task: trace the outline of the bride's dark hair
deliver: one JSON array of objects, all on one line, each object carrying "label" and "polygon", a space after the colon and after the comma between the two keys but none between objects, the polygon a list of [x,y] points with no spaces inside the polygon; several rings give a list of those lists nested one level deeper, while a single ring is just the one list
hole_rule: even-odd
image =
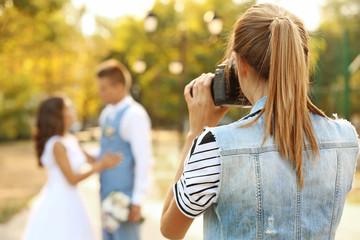
[{"label": "bride's dark hair", "polygon": [[56,96],[57,97],[50,97],[42,102],[39,107],[36,120],[35,127],[35,132],[33,138],[35,143],[35,147],[38,160],[39,166],[42,166],[40,159],[45,147],[47,140],[54,135],[58,135],[62,136],[64,133],[64,123],[63,110],[65,106],[64,98]]}]

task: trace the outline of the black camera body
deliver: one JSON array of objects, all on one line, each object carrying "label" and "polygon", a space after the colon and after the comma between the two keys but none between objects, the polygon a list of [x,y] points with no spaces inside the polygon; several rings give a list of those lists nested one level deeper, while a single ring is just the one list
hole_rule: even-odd
[{"label": "black camera body", "polygon": [[215,76],[212,82],[211,87],[211,91],[214,103],[217,106],[234,106],[247,107],[252,106],[250,102],[245,96],[242,91],[240,87],[234,60],[232,60],[230,66],[224,63],[219,65],[215,71]]}]

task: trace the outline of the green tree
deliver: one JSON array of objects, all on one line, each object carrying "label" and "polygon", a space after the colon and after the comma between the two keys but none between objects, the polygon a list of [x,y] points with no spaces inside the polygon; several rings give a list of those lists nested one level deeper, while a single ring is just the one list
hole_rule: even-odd
[{"label": "green tree", "polygon": [[96,81],[93,75],[93,70],[96,65],[103,57],[102,53],[108,52],[106,47],[99,48],[98,46],[106,46],[106,39],[98,35],[88,37],[84,37],[77,22],[69,22],[68,15],[78,16],[80,10],[73,9],[71,5],[66,1],[50,0],[39,0],[35,1],[1,1],[0,6],[0,62],[2,67],[0,71],[0,119],[1,123],[0,130],[0,140],[30,137],[36,108],[41,100],[47,95],[59,92],[64,93],[73,100],[78,110],[81,121],[86,124],[88,119],[98,114],[100,104],[96,95],[97,91]]},{"label": "green tree", "polygon": [[[319,59],[318,66],[318,91],[317,101],[321,103],[321,107],[329,113],[336,112],[344,116],[345,102],[345,71],[347,71],[349,62],[353,61],[360,52],[360,0],[328,0],[323,8],[322,13],[323,21],[318,30],[318,37],[323,39],[324,45],[320,52],[321,58]],[[360,105],[356,104],[359,100],[359,86],[360,80],[359,71],[350,76],[350,86],[352,90],[350,93],[351,114],[360,113]],[[345,43],[344,37],[347,31],[349,35],[348,43]],[[349,53],[347,57],[346,51]]]}]

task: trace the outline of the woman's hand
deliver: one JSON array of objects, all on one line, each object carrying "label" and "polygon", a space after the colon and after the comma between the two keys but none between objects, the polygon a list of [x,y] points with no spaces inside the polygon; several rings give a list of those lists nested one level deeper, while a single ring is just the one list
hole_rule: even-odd
[{"label": "woman's hand", "polygon": [[100,172],[109,168],[111,168],[117,165],[121,162],[123,158],[121,154],[112,154],[107,152],[100,161],[97,161],[92,164],[92,168],[90,170],[80,174],[73,172],[68,158],[67,151],[65,147],[62,142],[58,141],[54,144],[53,152],[55,157],[56,162],[60,168],[65,177],[71,185],[75,185],[79,182],[96,172]]},{"label": "woman's hand", "polygon": [[[228,110],[228,107],[218,108],[214,105],[211,94],[211,83],[214,77],[214,74],[204,74],[194,80],[185,87],[184,94],[188,106],[189,114],[190,130],[186,140],[179,164],[179,166],[173,183],[177,182],[183,172],[184,162],[187,155],[191,147],[193,141],[203,130],[205,126],[213,127],[217,125],[218,123]],[[172,185],[171,185],[165,199],[161,220],[161,232],[166,238],[173,239],[182,239],[185,235],[192,223],[194,219],[186,216],[180,211],[174,199],[174,194],[172,190]],[[192,88],[192,97],[190,91]]]},{"label": "woman's hand", "polygon": [[[207,74],[203,74],[191,82],[185,87],[184,94],[188,106],[189,114],[190,130],[189,134],[196,136],[200,134],[206,126],[211,127],[215,127],[229,109],[229,107],[219,107],[221,108],[215,106],[211,95],[211,83],[215,74],[209,73]],[[190,91],[192,88],[192,97]]]},{"label": "woman's hand", "polygon": [[100,162],[101,163],[101,167],[100,171],[115,167],[116,166],[123,160],[123,155],[122,155],[118,153],[112,154],[114,153],[106,152],[102,158]]}]

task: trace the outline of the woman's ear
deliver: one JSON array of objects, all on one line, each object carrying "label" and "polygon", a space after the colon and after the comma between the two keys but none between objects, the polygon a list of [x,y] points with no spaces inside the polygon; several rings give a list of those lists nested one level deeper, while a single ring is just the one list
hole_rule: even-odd
[{"label": "woman's ear", "polygon": [[234,61],[235,59],[236,67],[238,72],[238,76],[245,77],[246,77],[248,69],[248,66],[244,59],[237,54],[238,53],[233,53]]}]

